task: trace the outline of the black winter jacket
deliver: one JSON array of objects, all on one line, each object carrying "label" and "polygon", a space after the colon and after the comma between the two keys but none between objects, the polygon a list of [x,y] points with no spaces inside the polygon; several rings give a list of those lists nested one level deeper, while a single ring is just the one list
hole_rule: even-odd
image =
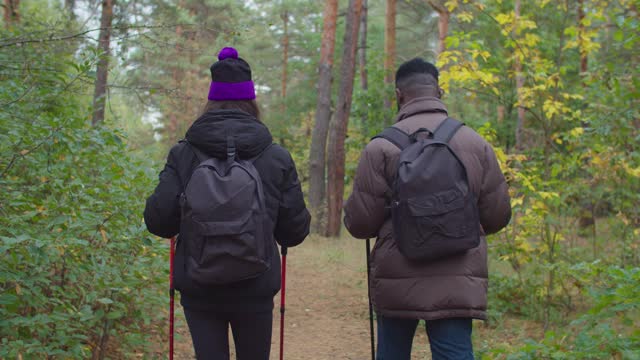
[{"label": "black winter jacket", "polygon": [[[158,236],[168,238],[180,233],[180,211],[179,198],[199,161],[191,146],[195,146],[204,153],[217,158],[226,159],[227,134],[232,134],[235,139],[237,153],[240,158],[247,159],[261,155],[253,162],[262,180],[267,211],[271,220],[270,229],[274,239],[282,246],[290,247],[300,244],[309,233],[310,215],[306,208],[294,163],[288,151],[278,145],[272,145],[272,137],[267,127],[252,116],[239,110],[214,110],[206,113],[196,120],[186,134],[186,141],[181,141],[171,149],[164,168],[159,176],[160,180],[153,194],[147,199],[144,217],[148,230]],[[267,272],[258,277],[229,285],[204,288],[199,288],[185,277],[183,243],[186,239],[178,238],[174,270],[174,285],[181,293],[182,306],[200,310],[233,311],[264,311],[273,308],[273,297],[280,289],[280,257],[274,241],[271,267]]]}]

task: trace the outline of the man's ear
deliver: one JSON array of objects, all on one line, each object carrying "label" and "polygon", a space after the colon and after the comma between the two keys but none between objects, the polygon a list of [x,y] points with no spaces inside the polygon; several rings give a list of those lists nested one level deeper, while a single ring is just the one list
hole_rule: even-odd
[{"label": "man's ear", "polygon": [[400,107],[403,103],[404,102],[403,95],[400,89],[396,88],[395,87],[395,91],[396,99],[398,107]]}]

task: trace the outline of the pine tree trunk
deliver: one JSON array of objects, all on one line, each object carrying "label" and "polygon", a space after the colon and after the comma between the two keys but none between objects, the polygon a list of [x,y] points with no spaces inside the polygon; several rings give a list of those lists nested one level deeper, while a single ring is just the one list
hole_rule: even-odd
[{"label": "pine tree trunk", "polygon": [[107,83],[110,51],[110,46],[111,28],[113,16],[113,9],[115,0],[102,0],[102,6],[101,21],[100,25],[99,42],[98,46],[101,52],[101,55],[97,65],[97,71],[93,103],[93,107],[94,111],[92,119],[92,123],[94,126],[103,121],[104,117],[106,100]]},{"label": "pine tree trunk", "polygon": [[368,76],[366,66],[367,35],[368,8],[368,1],[364,0],[360,26],[360,33],[359,60],[360,82],[361,88],[366,91],[368,88]]},{"label": "pine tree trunk", "polygon": [[[397,4],[396,0],[387,0],[386,3],[385,28],[384,59],[384,80],[385,88],[388,88],[393,82],[393,72],[395,65],[396,39],[396,14]],[[384,106],[387,110],[391,107],[391,99],[386,97],[384,98]]]},{"label": "pine tree trunk", "polygon": [[446,40],[448,32],[449,22],[450,18],[450,14],[446,6],[440,3],[431,0],[427,0],[428,4],[438,13],[438,38],[437,57],[446,50]]},{"label": "pine tree trunk", "polygon": [[[174,144],[178,139],[179,118],[177,117],[181,114],[182,100],[181,93],[180,96],[173,97],[171,101],[173,104],[169,113],[169,123],[166,130],[168,135],[169,143]],[[182,56],[182,47],[184,43],[183,34],[183,29],[182,25],[176,25],[176,32],[175,52],[174,57],[179,60]],[[181,86],[181,79],[184,78],[179,65],[177,59],[172,69],[172,85],[175,90],[180,92]],[[181,1],[178,7],[183,8],[183,4]]]},{"label": "pine tree trunk", "polygon": [[[523,146],[522,141],[522,134],[525,118],[525,109],[520,103],[517,108],[517,119],[515,133],[515,146],[516,150],[521,150]],[[522,89],[524,85],[524,78],[522,74],[522,65],[520,59],[520,54],[518,54],[517,49],[513,49],[517,52],[514,54],[514,65],[516,76],[516,91],[519,103],[522,99]],[[514,38],[517,38],[517,32],[518,22],[520,15],[520,0],[515,0],[514,7],[515,24],[514,29]]]},{"label": "pine tree trunk", "polygon": [[313,215],[312,229],[314,233],[319,233],[326,223],[324,219],[325,197],[326,184],[325,180],[326,146],[331,114],[331,96],[332,70],[335,42],[338,0],[328,0],[325,2],[321,50],[318,74],[318,95],[314,127],[312,133],[309,173],[310,180],[309,197],[309,204]]},{"label": "pine tree trunk", "polygon": [[286,102],[287,80],[288,54],[289,48],[289,40],[288,29],[289,15],[286,9],[281,15],[283,22],[283,31],[284,31],[282,40],[283,56],[282,74],[281,87],[281,102],[282,100],[281,108],[281,112],[284,114],[286,110]]},{"label": "pine tree trunk", "polygon": [[[584,44],[582,40],[581,40],[585,32],[585,27],[583,21],[585,17],[584,6],[584,0],[578,0],[578,27],[579,31],[578,32],[580,41],[579,46],[580,44],[580,72],[583,77],[585,75],[588,69],[588,59],[586,50],[584,50]],[[585,86],[584,82],[582,86]]]},{"label": "pine tree trunk", "polygon": [[355,72],[355,62],[361,13],[363,0],[350,0],[348,9],[343,46],[343,52],[340,76],[341,81],[338,96],[338,100],[335,117],[330,129],[328,148],[328,211],[327,236],[337,237],[340,232],[344,190],[345,158],[345,141],[350,111]]},{"label": "pine tree trunk", "polygon": [[6,28],[10,28],[12,24],[20,22],[20,18],[19,7],[20,0],[4,0],[4,20]]},{"label": "pine tree trunk", "polygon": [[[581,208],[578,225],[579,225],[579,233],[591,235],[593,239],[595,239],[596,231],[595,207],[591,197],[583,197],[581,200]],[[582,84],[583,88],[586,88],[585,77],[588,67],[588,62],[587,53],[584,49],[584,44],[582,40],[585,29],[583,21],[585,16],[583,0],[578,0],[577,5],[578,19],[578,33],[580,57],[580,74],[582,78]],[[588,123],[583,120],[582,123],[582,127],[584,128],[588,127]],[[594,255],[596,251],[595,248],[595,240],[594,242]]]},{"label": "pine tree trunk", "polygon": [[75,0],[65,0],[64,2],[66,11],[67,11],[72,21],[75,20],[76,16],[74,10],[75,12],[75,8],[76,4]]},{"label": "pine tree trunk", "polygon": [[[360,32],[359,39],[360,43],[358,56],[359,60],[360,82],[361,89],[366,92],[368,89],[368,76],[366,66],[367,39],[368,1],[364,0],[363,3],[363,7],[360,25]],[[362,120],[362,130],[366,137],[369,133],[368,120],[366,112],[363,112]]]}]

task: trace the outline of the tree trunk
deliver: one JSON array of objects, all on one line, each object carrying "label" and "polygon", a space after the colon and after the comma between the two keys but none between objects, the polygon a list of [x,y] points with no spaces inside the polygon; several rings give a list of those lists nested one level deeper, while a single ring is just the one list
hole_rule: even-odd
[{"label": "tree trunk", "polygon": [[[368,76],[366,66],[367,38],[368,4],[368,0],[363,0],[363,7],[360,25],[360,32],[359,39],[360,37],[359,56],[360,84],[362,90],[366,92],[368,89]],[[364,134],[368,137],[369,131],[368,124],[368,120],[366,112],[363,112],[362,120],[362,130]]]},{"label": "tree trunk", "polygon": [[366,91],[368,88],[368,76],[366,66],[367,35],[368,0],[364,0],[360,27],[360,35],[359,58],[360,84],[362,89]]},{"label": "tree trunk", "polygon": [[115,0],[103,0],[101,18],[99,38],[99,47],[101,55],[97,65],[97,73],[93,103],[94,112],[92,119],[92,123],[94,126],[103,121],[104,117],[106,100],[107,82],[109,62],[110,52],[110,46],[111,28],[113,16],[113,9]]},{"label": "tree trunk", "polygon": [[[180,109],[182,105],[181,95],[175,98],[175,107],[170,111],[169,122],[167,129],[168,137],[170,144],[177,142],[178,138],[179,121],[178,116],[181,112]],[[175,54],[176,58],[180,58],[182,54],[181,48],[182,50],[181,44],[183,44],[183,29],[181,25],[176,25],[176,33]],[[174,89],[181,89],[181,82],[182,76],[177,60],[172,71],[172,78]],[[182,3],[180,3],[178,7],[182,8]]]},{"label": "tree trunk", "polygon": [[[384,80],[385,88],[388,88],[393,82],[393,72],[395,64],[396,40],[396,0],[387,0],[386,3],[385,28],[384,49]],[[384,108],[389,109],[391,106],[391,98],[385,97],[384,102]]]},{"label": "tree trunk", "polygon": [[328,167],[329,171],[328,182],[328,213],[327,236],[338,236],[341,228],[341,220],[344,190],[345,158],[345,151],[344,147],[350,111],[355,71],[355,62],[361,13],[363,0],[350,0],[348,9],[343,46],[343,51],[340,75],[341,80],[335,117],[330,128],[328,151]]},{"label": "tree trunk", "polygon": [[[516,76],[516,91],[519,104],[517,108],[517,119],[515,133],[515,146],[516,150],[522,150],[522,134],[525,118],[525,109],[520,102],[522,99],[522,89],[524,85],[524,78],[522,74],[522,66],[517,48],[514,51],[514,65]],[[515,0],[514,7],[514,18],[515,23],[513,36],[516,40],[518,35],[517,31],[520,14],[520,0]]]},{"label": "tree trunk", "polygon": [[6,28],[8,28],[14,23],[19,23],[20,20],[19,7],[20,0],[4,0],[4,19]]},{"label": "tree trunk", "polygon": [[309,173],[310,180],[309,197],[309,203],[313,216],[312,229],[314,233],[319,233],[324,224],[324,208],[326,184],[325,179],[326,146],[331,114],[331,95],[332,73],[338,4],[338,0],[327,0],[325,3],[323,25],[322,43],[318,73],[318,95],[314,127],[312,133]]},{"label": "tree trunk", "polygon": [[[595,241],[596,231],[595,207],[591,198],[587,196],[581,199],[581,208],[578,225],[580,234],[590,235],[594,241],[594,258],[596,251],[596,245]],[[578,22],[578,40],[580,55],[580,75],[582,78],[582,87],[586,88],[585,76],[588,69],[588,62],[587,53],[584,49],[584,44],[583,39],[585,28],[583,21],[585,16],[583,0],[578,0],[577,4]],[[588,121],[582,120],[581,124],[583,128],[588,128]],[[588,174],[587,177],[591,178]]]},{"label": "tree trunk", "polygon": [[289,49],[289,42],[288,29],[289,15],[286,9],[281,15],[283,22],[283,31],[284,31],[282,40],[283,56],[282,74],[281,89],[281,102],[282,100],[281,108],[281,112],[284,114],[286,110],[286,101],[287,79],[288,53]]},{"label": "tree trunk", "polygon": [[438,31],[439,33],[438,38],[437,57],[446,50],[446,40],[447,36],[450,17],[450,14],[446,6],[431,0],[427,0],[428,4],[437,12],[439,16],[438,21]]},{"label": "tree trunk", "polygon": [[69,15],[71,20],[74,21],[76,18],[75,12],[75,7],[76,3],[75,0],[65,0],[64,2],[66,11],[67,11]]},{"label": "tree trunk", "polygon": [[[583,21],[585,17],[584,6],[584,0],[578,0],[578,36],[579,40],[580,60],[580,72],[581,76],[585,75],[588,69],[588,62],[587,53],[584,49],[584,44],[582,40],[585,32],[585,27]],[[582,86],[585,86],[584,82]]]}]

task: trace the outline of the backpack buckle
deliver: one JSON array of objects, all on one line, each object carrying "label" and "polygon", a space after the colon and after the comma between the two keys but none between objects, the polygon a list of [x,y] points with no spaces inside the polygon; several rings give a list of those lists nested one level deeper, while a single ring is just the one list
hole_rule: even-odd
[{"label": "backpack buckle", "polygon": [[228,160],[232,160],[235,158],[236,152],[235,143],[233,138],[234,137],[229,135],[228,137],[227,135],[227,158]]}]

